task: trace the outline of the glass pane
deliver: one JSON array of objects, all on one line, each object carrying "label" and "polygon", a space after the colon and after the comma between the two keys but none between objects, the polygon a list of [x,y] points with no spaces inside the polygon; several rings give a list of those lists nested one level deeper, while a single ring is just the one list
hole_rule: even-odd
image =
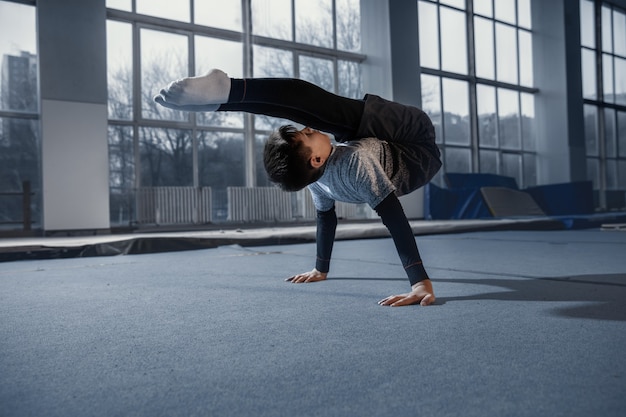
[{"label": "glass pane", "polygon": [[134,169],[135,171],[134,151],[132,127],[130,126],[109,125],[108,129],[109,169],[109,184],[111,188],[124,189],[130,190],[134,188],[135,182]]},{"label": "glass pane", "polygon": [[516,84],[518,83],[517,62],[517,51],[516,30],[512,27],[501,24],[496,24],[496,55],[497,77],[498,81],[506,82]]},{"label": "glass pane", "polygon": [[440,7],[441,29],[442,70],[463,74],[467,74],[467,49],[465,13],[444,7]]},{"label": "glass pane", "polygon": [[626,157],[626,112],[617,111],[617,127],[618,149],[618,155],[622,158]]},{"label": "glass pane", "polygon": [[36,112],[38,108],[37,71],[36,12],[35,7],[0,1],[0,54],[1,64],[0,77],[2,84],[0,91],[0,110],[7,110]]},{"label": "glass pane", "polygon": [[190,0],[172,2],[171,0],[136,0],[137,13],[168,19],[181,21],[190,22]]},{"label": "glass pane", "polygon": [[109,8],[113,8],[121,10],[130,11],[128,12],[132,11],[132,3],[131,5],[132,0],[106,0],[106,7]]},{"label": "glass pane", "polygon": [[616,157],[617,153],[616,128],[616,123],[615,110],[604,108],[604,124],[605,146],[605,157]]},{"label": "glass pane", "polygon": [[616,160],[612,159],[605,159],[606,169],[606,183],[607,189],[611,189],[614,190],[618,188],[617,165]]},{"label": "glass pane", "polygon": [[361,98],[363,95],[361,77],[361,66],[357,62],[343,61],[339,60],[338,65],[339,89],[338,94],[345,97],[356,98]]},{"label": "glass pane", "polygon": [[242,43],[238,42],[200,36],[195,36],[195,62],[196,66],[195,73],[197,75],[204,74],[217,67],[227,73],[231,77],[240,79],[243,75],[243,48]]},{"label": "glass pane", "polygon": [[515,0],[498,0],[494,1],[495,5],[495,18],[502,21],[513,24],[517,23],[516,22],[516,15]]},{"label": "glass pane", "polygon": [[228,209],[228,201],[226,193],[226,186],[245,186],[245,177],[244,139],[242,134],[236,133],[199,131],[198,148],[198,160],[199,184],[202,188],[210,185],[212,194],[213,221],[227,221]]},{"label": "glass pane", "polygon": [[[0,118],[0,167],[0,192],[22,192],[24,181],[29,181],[31,185],[31,191],[35,193],[32,202],[32,220],[38,223],[41,215],[40,205],[41,189],[39,121],[13,118]],[[0,217],[9,221],[22,221],[22,203],[21,198],[13,196],[5,196],[0,199]]]},{"label": "glass pane", "polygon": [[[201,36],[195,36],[195,62],[196,66],[195,73],[197,75],[204,74],[214,68],[218,68],[227,73],[231,77],[240,79],[243,75],[243,53],[241,42],[229,41]],[[243,127],[243,113],[237,112],[201,112],[196,114],[196,119],[199,124],[204,125],[217,125],[227,127]]]},{"label": "glass pane", "polygon": [[599,152],[598,148],[597,131],[597,107],[589,105],[584,105],[585,131],[586,148],[586,152],[587,156],[598,156]]},{"label": "glass pane", "polygon": [[437,7],[434,5],[421,0],[418,5],[419,31],[420,65],[424,67],[439,69],[439,35]]},{"label": "glass pane", "polygon": [[445,144],[451,144],[470,145],[469,107],[468,82],[444,78],[442,86],[443,92],[444,126]]},{"label": "glass pane", "polygon": [[530,29],[532,27],[531,16],[531,0],[518,0],[518,26]]},{"label": "glass pane", "polygon": [[618,187],[623,190],[626,190],[626,160],[618,160]]},{"label": "glass pane", "polygon": [[600,176],[599,163],[598,159],[592,158],[587,158],[587,179],[592,181],[593,187],[596,190],[600,188]]},{"label": "glass pane", "polygon": [[359,0],[336,0],[337,40],[337,48],[346,51],[357,52],[361,50],[361,28],[360,5]]},{"label": "glass pane", "polygon": [[471,156],[470,149],[460,148],[454,148],[446,147],[444,152],[445,156],[445,172],[471,173]]},{"label": "glass pane", "polygon": [[473,7],[474,13],[483,15],[488,17],[492,17],[493,15],[492,0],[473,0]]},{"label": "glass pane", "polygon": [[498,89],[498,111],[500,147],[510,149],[521,149],[520,132],[519,109],[518,92],[512,90]]},{"label": "glass pane", "polygon": [[115,126],[109,125],[108,129],[109,155],[110,216],[110,221],[114,224],[118,225],[131,223],[134,218],[135,212],[134,208],[135,168],[132,126]]},{"label": "glass pane", "polygon": [[591,48],[595,48],[595,17],[594,6],[593,1],[589,0],[581,0],[580,3],[581,36],[581,45]]},{"label": "glass pane", "polygon": [[476,76],[493,80],[495,76],[494,37],[494,30],[493,21],[479,17],[475,17],[474,22],[475,28],[474,32],[475,42],[475,58]]},{"label": "glass pane", "polygon": [[228,186],[242,186],[246,183],[244,176],[245,172],[244,165],[245,161],[244,154],[244,141],[243,134],[239,133],[199,131],[198,150],[198,158],[199,180],[200,186],[208,186],[216,188],[225,188]]},{"label": "glass pane", "polygon": [[446,4],[460,9],[465,9],[465,0],[440,0],[441,5],[442,4]]},{"label": "glass pane", "polygon": [[534,154],[524,153],[523,156],[523,176],[524,182],[518,185],[522,188],[531,187],[537,185],[537,159]]},{"label": "glass pane", "polygon": [[256,185],[260,187],[272,186],[273,184],[269,179],[263,163],[263,156],[264,146],[267,139],[267,135],[255,135],[255,163]]},{"label": "glass pane", "polygon": [[141,127],[140,132],[140,149],[141,171],[140,182],[141,186],[193,186],[192,161],[192,144],[190,131],[185,130]]},{"label": "glass pane", "polygon": [[441,100],[440,78],[436,76],[421,74],[421,84],[422,108],[429,116],[435,128],[436,138],[437,143],[442,143],[443,139],[442,134]]},{"label": "glass pane", "polygon": [[605,52],[613,52],[612,37],[613,33],[612,26],[612,15],[611,8],[603,4],[602,9],[602,46],[602,50]]},{"label": "glass pane", "polygon": [[207,0],[194,0],[194,22],[197,24],[237,31],[242,31],[242,18],[241,1]]},{"label": "glass pane", "polygon": [[[497,126],[495,88],[490,86],[481,85],[477,85],[478,130],[480,147],[498,147],[497,136]],[[481,173],[482,169],[482,163],[481,166]]]},{"label": "glass pane", "polygon": [[189,113],[168,109],[155,103],[151,98],[173,80],[188,76],[190,72],[188,66],[188,40],[186,36],[151,30],[142,29],[140,33],[141,47],[141,96],[142,116],[146,118],[180,120],[187,120]]},{"label": "glass pane", "polygon": [[255,35],[265,36],[280,39],[289,40],[293,39],[291,22],[292,18],[291,0],[254,0],[251,5],[252,11],[252,30]]},{"label": "glass pane", "polygon": [[594,51],[586,49],[581,50],[582,66],[583,90],[583,97],[586,98],[595,99],[597,94],[596,93],[596,74],[595,55]]},{"label": "glass pane", "polygon": [[512,154],[504,153],[501,155],[502,161],[502,166],[501,175],[515,178],[518,185],[522,184],[522,158],[521,154]]},{"label": "glass pane", "polygon": [[132,28],[131,24],[113,21],[107,21],[107,69],[108,91],[108,118],[115,119],[132,120],[133,116],[132,95],[133,91],[132,66]]},{"label": "glass pane", "polygon": [[303,43],[319,46],[333,48],[333,26],[328,23],[333,21],[332,16],[332,0],[317,0],[315,3],[308,0],[295,0],[295,19],[296,41]]},{"label": "glass pane", "polygon": [[622,56],[626,56],[626,13],[615,9],[613,10],[614,40],[614,53]]},{"label": "glass pane", "polygon": [[[290,51],[253,45],[253,75],[258,78],[265,77],[283,77],[290,78],[294,76],[293,71],[293,53]],[[255,115],[255,129],[272,130],[277,128],[282,125],[292,123],[283,119],[277,119],[265,116]]]},{"label": "glass pane", "polygon": [[626,105],[626,59],[615,57],[614,64],[615,62],[615,92],[616,104]]},{"label": "glass pane", "polygon": [[534,151],[536,148],[536,132],[535,109],[535,96],[532,94],[524,93],[520,93],[521,103],[521,109],[522,121],[521,125],[522,131],[522,145],[524,150],[529,151]]},{"label": "glass pane", "polygon": [[519,44],[520,82],[521,85],[531,87],[533,86],[533,64],[532,41],[531,33],[523,30],[518,30]]},{"label": "glass pane", "polygon": [[334,79],[333,62],[327,59],[317,58],[302,55],[304,56],[300,56],[299,62],[300,78],[317,85],[328,91],[333,92],[335,91],[334,86]]},{"label": "glass pane", "polygon": [[484,173],[499,174],[499,152],[491,150],[483,150],[482,148],[479,152],[480,166],[480,172]]},{"label": "glass pane", "polygon": [[604,101],[613,103],[615,100],[614,90],[613,67],[613,57],[607,54],[603,54],[603,63],[602,61],[603,77],[602,81],[603,83],[603,87]]}]

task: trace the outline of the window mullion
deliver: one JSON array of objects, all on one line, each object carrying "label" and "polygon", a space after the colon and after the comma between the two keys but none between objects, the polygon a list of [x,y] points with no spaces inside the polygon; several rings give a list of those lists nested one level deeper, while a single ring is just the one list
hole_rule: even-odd
[{"label": "window mullion", "polygon": [[471,172],[480,172],[479,146],[478,127],[478,112],[475,61],[474,17],[473,10],[473,2],[468,0],[466,14],[468,63],[469,83],[469,96],[470,136],[471,156],[472,160],[471,165]]}]

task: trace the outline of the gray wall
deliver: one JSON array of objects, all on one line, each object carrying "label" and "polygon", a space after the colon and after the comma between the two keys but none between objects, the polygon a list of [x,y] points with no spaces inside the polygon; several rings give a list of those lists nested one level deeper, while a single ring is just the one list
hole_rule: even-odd
[{"label": "gray wall", "polygon": [[106,32],[106,15],[105,0],[46,0],[37,3],[40,80],[43,201],[43,227],[45,231],[109,229],[109,205],[107,123]]}]

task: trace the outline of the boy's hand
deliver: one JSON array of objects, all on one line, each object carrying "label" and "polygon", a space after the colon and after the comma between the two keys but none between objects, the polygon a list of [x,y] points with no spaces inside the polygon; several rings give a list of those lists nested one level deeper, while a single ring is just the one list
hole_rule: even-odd
[{"label": "boy's hand", "polygon": [[306,283],[315,282],[319,281],[326,280],[327,273],[321,272],[314,268],[312,271],[307,272],[300,274],[295,275],[289,278],[285,279],[285,281],[293,283]]},{"label": "boy's hand", "polygon": [[405,306],[420,303],[420,305],[425,306],[433,304],[436,300],[430,279],[426,279],[417,283],[412,286],[412,291],[408,293],[390,296],[378,302],[379,305],[396,307],[397,306]]}]

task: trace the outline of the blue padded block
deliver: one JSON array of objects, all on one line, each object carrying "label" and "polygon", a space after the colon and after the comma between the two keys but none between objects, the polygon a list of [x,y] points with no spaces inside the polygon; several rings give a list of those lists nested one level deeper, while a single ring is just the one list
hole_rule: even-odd
[{"label": "blue padded block", "polygon": [[594,201],[592,181],[580,181],[568,183],[553,184],[531,187],[525,189],[535,200],[547,215],[573,215],[590,214],[594,213]]},{"label": "blue padded block", "polygon": [[518,186],[515,178],[500,175],[483,173],[445,173],[445,179],[449,189],[460,188],[470,188],[493,187],[505,187],[518,190]]},{"label": "blue padded block", "polygon": [[493,217],[484,201],[479,188],[446,189],[439,187],[432,183],[428,183],[425,188],[424,207],[424,214],[426,219],[438,220],[457,219],[467,219],[484,218]]}]

